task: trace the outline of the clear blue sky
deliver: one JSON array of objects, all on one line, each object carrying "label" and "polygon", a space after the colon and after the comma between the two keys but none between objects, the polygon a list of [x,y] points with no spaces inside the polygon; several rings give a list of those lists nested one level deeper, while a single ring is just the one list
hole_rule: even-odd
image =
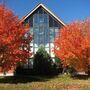
[{"label": "clear blue sky", "polygon": [[[66,23],[69,23],[75,20],[82,20],[86,18],[89,18],[90,16],[90,0],[5,0],[5,5],[9,8],[13,10],[15,14],[19,16],[19,18],[22,18],[24,16],[35,7],[38,3],[42,3],[53,12],[59,17],[60,17],[60,19]],[[0,4],[2,1],[3,0],[0,0]]]}]

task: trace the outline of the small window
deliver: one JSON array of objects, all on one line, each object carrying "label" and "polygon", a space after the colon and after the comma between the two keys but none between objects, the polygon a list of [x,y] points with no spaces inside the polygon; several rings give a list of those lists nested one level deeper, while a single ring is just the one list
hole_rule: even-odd
[{"label": "small window", "polygon": [[44,23],[47,24],[48,24],[48,20],[49,18],[47,14],[44,14]]},{"label": "small window", "polygon": [[30,27],[33,27],[33,16],[30,16],[29,23]]},{"label": "small window", "polygon": [[54,27],[59,27],[58,21],[57,23],[54,19]]},{"label": "small window", "polygon": [[38,18],[39,15],[38,14],[34,14],[33,19],[35,25],[37,23],[38,25],[39,21],[39,16]]},{"label": "small window", "polygon": [[49,18],[49,27],[53,27],[53,19],[50,15]]},{"label": "small window", "polygon": [[43,9],[41,8],[38,9],[39,14],[43,14]]},{"label": "small window", "polygon": [[39,22],[42,23],[44,22],[44,19],[43,14],[39,14]]}]

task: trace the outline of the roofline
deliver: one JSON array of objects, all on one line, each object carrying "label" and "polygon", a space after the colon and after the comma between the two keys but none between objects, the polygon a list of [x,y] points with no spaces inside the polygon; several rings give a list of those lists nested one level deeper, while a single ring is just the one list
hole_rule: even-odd
[{"label": "roofline", "polygon": [[21,19],[21,23],[22,22],[27,18],[35,11],[41,6],[42,7],[48,12],[61,23],[65,26],[66,24],[61,20],[53,13],[46,7],[41,3],[37,5],[34,9]]}]

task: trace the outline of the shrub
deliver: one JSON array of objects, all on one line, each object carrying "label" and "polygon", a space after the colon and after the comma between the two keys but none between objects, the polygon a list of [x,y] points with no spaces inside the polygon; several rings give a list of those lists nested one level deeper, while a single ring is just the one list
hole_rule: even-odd
[{"label": "shrub", "polygon": [[54,59],[55,61],[55,62],[53,66],[53,70],[52,68],[53,72],[51,73],[56,74],[62,73],[63,69],[61,61],[56,55]]},{"label": "shrub", "polygon": [[33,69],[29,68],[25,68],[23,64],[23,66],[19,65],[19,67],[18,65],[14,73],[16,75],[14,76],[19,76],[30,75],[34,75]]},{"label": "shrub", "polygon": [[38,51],[37,51],[34,57],[33,63],[33,67],[36,74],[44,75],[49,74],[51,74],[52,70],[53,63],[52,59],[48,53],[46,53],[48,52],[44,50],[46,49],[42,46],[41,45]]}]

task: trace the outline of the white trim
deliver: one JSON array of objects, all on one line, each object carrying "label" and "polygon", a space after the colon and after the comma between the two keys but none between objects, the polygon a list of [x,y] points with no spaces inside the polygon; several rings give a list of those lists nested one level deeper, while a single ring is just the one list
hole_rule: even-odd
[{"label": "white trim", "polygon": [[61,23],[64,25],[66,25],[66,24],[62,22],[64,21],[62,21],[53,13],[46,7],[41,3],[42,4],[40,4],[29,13],[24,17],[23,17],[22,21],[23,21],[27,18],[35,11],[41,6],[42,7],[48,12]]},{"label": "white trim", "polygon": [[5,73],[0,73],[0,76],[14,76],[14,73],[9,73],[3,74]]}]

